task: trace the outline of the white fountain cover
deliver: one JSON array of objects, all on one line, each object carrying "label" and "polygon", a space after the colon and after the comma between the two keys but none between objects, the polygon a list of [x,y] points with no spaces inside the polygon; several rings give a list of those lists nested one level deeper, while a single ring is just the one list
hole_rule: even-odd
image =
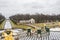
[{"label": "white fountain cover", "polygon": [[60,31],[60,30],[59,26],[58,28],[51,28],[50,31]]},{"label": "white fountain cover", "polygon": [[7,29],[12,28],[10,23],[8,19],[5,24],[4,29]]}]

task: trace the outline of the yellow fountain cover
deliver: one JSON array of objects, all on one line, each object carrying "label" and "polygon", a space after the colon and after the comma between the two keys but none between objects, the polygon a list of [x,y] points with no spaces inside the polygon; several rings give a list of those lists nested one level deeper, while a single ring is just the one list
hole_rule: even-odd
[{"label": "yellow fountain cover", "polygon": [[[3,35],[5,37],[4,40],[14,40],[13,36],[12,35],[13,35],[13,32],[12,31],[6,31],[6,32],[3,32]],[[6,32],[8,32],[6,33]],[[9,34],[8,34],[9,33]]]}]

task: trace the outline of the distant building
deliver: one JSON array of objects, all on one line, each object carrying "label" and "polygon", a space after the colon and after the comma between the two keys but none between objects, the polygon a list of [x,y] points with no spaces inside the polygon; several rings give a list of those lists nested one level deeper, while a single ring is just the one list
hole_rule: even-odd
[{"label": "distant building", "polygon": [[29,23],[34,24],[35,23],[35,19],[31,18],[30,20],[20,20],[19,23],[21,24],[25,24]]},{"label": "distant building", "polygon": [[30,23],[34,24],[35,23],[35,19],[31,18],[30,21]]}]

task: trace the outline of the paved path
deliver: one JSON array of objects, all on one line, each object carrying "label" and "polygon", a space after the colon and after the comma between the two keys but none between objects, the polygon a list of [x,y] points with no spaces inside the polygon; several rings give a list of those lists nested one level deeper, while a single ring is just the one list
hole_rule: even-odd
[{"label": "paved path", "polygon": [[37,27],[38,29],[38,27],[31,24],[27,24],[25,25],[30,26],[36,29]]},{"label": "paved path", "polygon": [[[23,32],[21,36],[20,34],[20,40],[41,40],[41,38],[38,37],[38,39],[36,35],[29,37],[31,36],[26,36],[26,34],[23,35]],[[50,32],[49,40],[60,40],[60,32]],[[43,40],[48,40],[47,33],[42,39]],[[47,39],[46,38],[47,36]]]}]

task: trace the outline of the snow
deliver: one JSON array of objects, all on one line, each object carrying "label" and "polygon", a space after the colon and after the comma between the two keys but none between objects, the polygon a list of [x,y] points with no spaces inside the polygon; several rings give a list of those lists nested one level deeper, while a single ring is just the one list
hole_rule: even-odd
[{"label": "snow", "polygon": [[56,27],[58,28],[51,28],[50,31],[60,31],[60,28]]},{"label": "snow", "polygon": [[9,20],[6,20],[6,25],[5,23],[4,29],[12,28],[11,24],[10,24]]},{"label": "snow", "polygon": [[[14,29],[10,30],[14,32],[12,33],[15,35],[17,35],[18,32],[20,34],[19,37],[20,40],[41,40],[41,36],[40,38],[36,36],[38,35],[35,35],[35,34],[31,36],[31,37],[26,35],[26,31],[25,33],[22,29]],[[60,40],[60,28],[56,27],[58,28],[51,28],[50,31],[49,40],[56,40]],[[7,20],[5,26],[3,27],[5,28],[3,29],[12,28],[11,24],[10,24],[9,20]],[[44,36],[43,36],[42,40],[47,40],[48,40],[48,34],[46,33],[41,35],[46,35]],[[5,30],[0,30],[0,34],[1,33]],[[47,39],[46,38],[47,36]]]},{"label": "snow", "polygon": [[[15,29],[11,31],[15,32],[20,33],[19,38],[21,40],[40,40],[41,38],[42,37],[38,38],[37,35],[32,35],[31,37],[26,35],[26,32],[22,31],[22,29]],[[56,31],[56,30],[60,28],[51,28],[50,31],[51,29],[49,37],[50,40],[60,40],[60,32],[57,32],[60,30]],[[48,40],[48,39],[47,35],[48,36],[47,34],[44,36],[43,37],[42,39],[46,40]],[[12,34],[16,35],[18,34],[14,33]],[[1,31],[0,32],[5,31],[3,30]],[[43,35],[45,34],[41,34]],[[46,38],[47,36],[47,39]]]}]

